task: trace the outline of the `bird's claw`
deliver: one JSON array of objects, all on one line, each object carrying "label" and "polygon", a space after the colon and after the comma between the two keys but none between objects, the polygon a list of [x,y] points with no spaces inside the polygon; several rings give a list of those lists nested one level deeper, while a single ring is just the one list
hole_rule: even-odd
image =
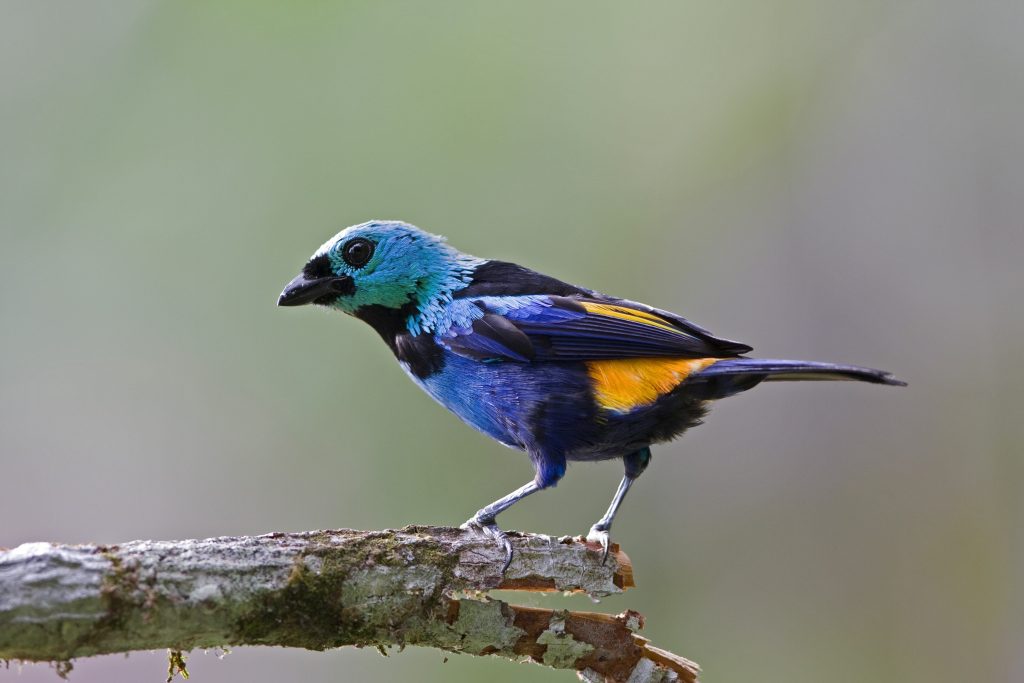
[{"label": "bird's claw", "polygon": [[504,550],[505,558],[501,571],[501,575],[504,576],[510,566],[513,556],[513,550],[511,541],[507,533],[498,527],[494,519],[482,519],[477,517],[473,517],[464,523],[461,528],[469,530],[477,530],[493,539]]},{"label": "bird's claw", "polygon": [[608,529],[599,527],[596,523],[591,528],[585,539],[589,542],[600,543],[602,550],[602,555],[601,564],[605,565],[609,554],[610,546],[610,538]]}]

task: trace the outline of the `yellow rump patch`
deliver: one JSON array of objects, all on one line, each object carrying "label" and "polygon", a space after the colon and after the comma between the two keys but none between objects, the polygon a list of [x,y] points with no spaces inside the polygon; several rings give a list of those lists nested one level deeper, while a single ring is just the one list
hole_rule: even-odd
[{"label": "yellow rump patch", "polygon": [[716,358],[683,359],[671,358],[637,358],[587,361],[587,369],[593,382],[595,401],[603,408],[617,412],[626,412],[655,402],[658,398],[674,389],[692,373],[702,370],[720,360]]},{"label": "yellow rump patch", "polygon": [[626,321],[648,325],[675,332],[682,333],[678,329],[670,325],[663,319],[649,312],[634,309],[616,305],[584,301],[580,303],[588,313],[621,319]]}]

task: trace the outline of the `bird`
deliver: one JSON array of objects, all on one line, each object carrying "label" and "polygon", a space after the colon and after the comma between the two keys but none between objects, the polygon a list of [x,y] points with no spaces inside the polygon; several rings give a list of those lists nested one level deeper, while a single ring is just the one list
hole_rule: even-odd
[{"label": "bird", "polygon": [[599,547],[603,564],[610,549],[610,530],[625,496],[652,461],[651,446],[672,440],[702,422],[711,403],[767,382],[797,380],[849,380],[905,386],[889,372],[851,365],[748,357],[752,346],[717,336],[677,314],[568,283],[510,262],[480,258],[458,251],[443,238],[401,221],[373,220],[345,228],[318,248],[278,297],[278,306],[314,305],[334,309],[366,322],[378,333],[413,382],[467,424],[508,447],[527,453],[535,475],[524,485],[478,510],[462,527],[487,535],[504,550],[503,576],[513,559],[510,536],[497,525],[497,516],[528,496],[557,485],[571,462],[622,459],[624,473],[606,512],[591,528],[585,538]]}]

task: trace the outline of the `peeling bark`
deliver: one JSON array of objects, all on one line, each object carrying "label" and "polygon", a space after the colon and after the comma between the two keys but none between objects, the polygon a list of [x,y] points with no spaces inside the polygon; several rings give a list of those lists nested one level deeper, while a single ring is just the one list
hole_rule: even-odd
[{"label": "peeling bark", "polygon": [[578,539],[514,534],[515,558],[505,577],[500,576],[503,554],[491,540],[459,529],[411,526],[399,530],[369,531],[342,530],[170,542],[137,541],[114,546],[64,546],[36,542],[0,552],[0,659],[66,662],[78,657],[160,648],[176,651],[223,646],[270,645],[322,650],[347,645],[367,646],[416,645],[475,655],[493,655],[577,671],[584,681],[644,683],[696,680],[697,665],[652,646],[637,634],[643,619],[633,611],[618,616],[520,607],[486,597],[490,589],[585,592],[597,598],[633,587],[632,568],[627,557],[615,547],[604,566],[595,547]]}]

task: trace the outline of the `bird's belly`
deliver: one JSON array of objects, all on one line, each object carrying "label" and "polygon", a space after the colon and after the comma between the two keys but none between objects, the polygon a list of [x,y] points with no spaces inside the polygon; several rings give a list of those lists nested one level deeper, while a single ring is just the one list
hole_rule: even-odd
[{"label": "bird's belly", "polygon": [[671,391],[646,404],[624,412],[606,409],[595,397],[594,377],[585,363],[552,363],[536,364],[511,362],[483,363],[445,351],[440,370],[426,377],[417,377],[404,362],[403,367],[413,380],[433,398],[469,425],[509,447],[534,451],[559,452],[570,460],[600,460],[618,457],[651,444],[672,438],[697,423],[704,412],[703,402],[688,398],[683,391]]}]

